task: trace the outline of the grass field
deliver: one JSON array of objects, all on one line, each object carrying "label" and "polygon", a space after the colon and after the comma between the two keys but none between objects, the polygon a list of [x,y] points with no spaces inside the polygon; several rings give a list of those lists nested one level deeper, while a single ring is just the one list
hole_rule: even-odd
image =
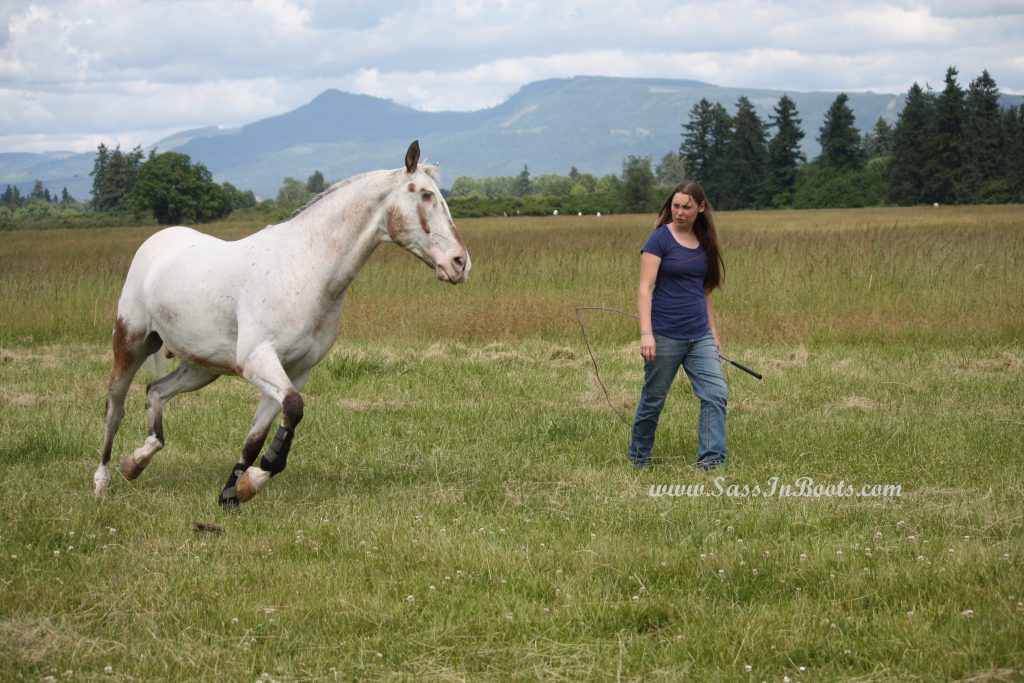
[{"label": "grass field", "polygon": [[[682,381],[668,401],[651,471],[636,472],[626,464],[627,429],[611,411],[596,381],[573,312],[578,305],[634,310],[638,248],[652,227],[647,215],[461,221],[474,264],[469,284],[446,287],[413,257],[389,245],[378,250],[349,293],[341,340],[306,387],[307,407],[286,472],[239,512],[220,511],[215,500],[250,422],[257,392],[235,377],[174,400],[165,412],[168,444],[138,481],[115,480],[105,501],[93,498],[114,305],[131,255],[151,229],[0,232],[0,680],[209,681],[450,680],[1024,680],[1024,213],[1019,206],[925,209],[721,213],[718,218],[728,270],[715,304],[725,353],[764,372],[762,383],[730,368],[729,464],[715,475],[694,469],[697,404]],[[627,414],[635,403],[641,376],[635,321],[613,314],[587,313],[584,318],[614,407]],[[141,374],[130,396],[114,461],[139,444],[145,431]],[[804,477],[818,486],[898,486],[902,495],[769,495],[773,484],[799,491]],[[702,486],[713,496],[649,495],[661,485]],[[212,231],[237,238],[257,226],[225,223]]]}]

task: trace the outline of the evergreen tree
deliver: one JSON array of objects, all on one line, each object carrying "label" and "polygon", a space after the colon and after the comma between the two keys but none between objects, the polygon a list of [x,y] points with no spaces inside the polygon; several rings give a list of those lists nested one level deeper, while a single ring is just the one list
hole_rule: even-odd
[{"label": "evergreen tree", "polygon": [[806,159],[801,149],[801,142],[805,134],[800,126],[802,122],[798,115],[795,103],[788,95],[783,95],[778,101],[770,118],[771,124],[776,130],[768,145],[768,191],[774,205],[787,205],[791,202],[792,194],[796,184],[800,165]]},{"label": "evergreen tree", "polygon": [[705,98],[703,98],[691,108],[689,121],[683,126],[686,131],[683,135],[684,139],[680,146],[679,153],[695,178],[704,178],[713,162],[714,132],[713,104]]},{"label": "evergreen tree", "polygon": [[930,175],[933,171],[935,143],[934,120],[934,97],[915,82],[908,92],[904,106],[893,132],[894,150],[888,173],[890,200],[897,204],[908,205],[922,202],[945,201],[934,194],[930,187]]},{"label": "evergreen tree", "polygon": [[960,200],[962,160],[961,148],[965,113],[965,95],[957,80],[958,70],[951,65],[946,72],[944,90],[935,100],[934,161],[930,170],[932,175],[929,184],[935,195],[933,201],[956,203]]},{"label": "evergreen tree", "polygon": [[766,205],[769,197],[767,184],[768,162],[767,134],[765,125],[756,112],[753,105],[745,95],[738,99],[736,113],[732,120],[732,131],[723,158],[723,171],[719,180],[720,194],[717,207],[722,209],[737,208],[759,208]]},{"label": "evergreen tree", "polygon": [[524,164],[523,170],[520,173],[516,178],[513,188],[515,196],[522,197],[528,196],[530,193],[530,176],[527,165]]},{"label": "evergreen tree", "polygon": [[970,84],[966,97],[963,139],[961,153],[963,164],[962,195],[967,202],[981,201],[984,185],[988,182],[996,180],[1002,177],[1004,159],[1002,133],[1002,118],[1000,110],[998,87],[986,70]]},{"label": "evergreen tree", "polygon": [[876,121],[875,125],[872,130],[865,134],[862,141],[862,148],[868,160],[884,158],[892,154],[894,146],[893,128],[881,115]]},{"label": "evergreen tree", "polygon": [[855,125],[855,116],[847,103],[849,99],[845,93],[840,93],[828,110],[825,115],[818,140],[821,145],[821,153],[817,160],[821,167],[840,171],[857,170],[863,167],[864,161],[860,143],[860,134]]},{"label": "evergreen tree", "polygon": [[75,203],[74,199],[65,186],[62,190],[60,200],[60,204],[65,206],[70,205]]},{"label": "evergreen tree", "polygon": [[49,202],[49,194],[44,185],[43,181],[38,179],[34,181],[33,188],[28,197],[31,200],[40,200]]},{"label": "evergreen tree", "polygon": [[717,201],[721,198],[721,194],[725,156],[732,132],[732,118],[724,107],[718,103],[713,104],[703,98],[691,109],[689,122],[683,125],[686,131],[680,150],[692,179],[701,183],[713,206],[717,205]]},{"label": "evergreen tree", "polygon": [[8,184],[2,196],[0,196],[0,203],[13,211],[18,208],[24,203],[24,199],[22,196],[18,187]]},{"label": "evergreen tree", "polygon": [[130,208],[129,197],[138,179],[143,153],[140,146],[136,146],[131,152],[122,152],[119,145],[111,152],[102,142],[98,147],[93,170],[90,174],[93,178],[92,201],[93,208],[99,211],[111,211],[126,210]]},{"label": "evergreen tree", "polygon": [[1006,178],[1010,201],[1017,202],[1024,202],[1024,106],[1020,107],[1011,107],[1005,111],[1003,116],[1006,163]]}]

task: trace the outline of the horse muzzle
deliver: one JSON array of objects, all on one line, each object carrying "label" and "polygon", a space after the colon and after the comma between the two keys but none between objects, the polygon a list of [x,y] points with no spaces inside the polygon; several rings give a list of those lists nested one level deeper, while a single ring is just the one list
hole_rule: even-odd
[{"label": "horse muzzle", "polygon": [[467,252],[463,249],[453,254],[438,259],[435,263],[435,271],[438,279],[443,282],[447,282],[453,284],[458,284],[465,281],[471,268],[471,260]]}]

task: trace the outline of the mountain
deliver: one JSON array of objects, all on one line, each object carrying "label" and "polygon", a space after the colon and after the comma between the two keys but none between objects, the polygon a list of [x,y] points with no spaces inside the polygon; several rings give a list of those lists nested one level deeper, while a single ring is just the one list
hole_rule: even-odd
[{"label": "mountain", "polygon": [[[265,197],[273,197],[287,175],[304,179],[318,169],[331,181],[369,170],[400,167],[409,142],[417,137],[428,161],[440,161],[446,186],[460,176],[517,175],[526,164],[531,174],[567,174],[571,167],[600,176],[621,171],[622,161],[629,155],[648,155],[655,163],[667,152],[677,150],[690,109],[702,98],[721,103],[732,112],[740,95],[748,96],[766,122],[780,96],[787,93],[796,103],[805,133],[804,150],[810,160],[818,154],[817,136],[824,114],[838,93],[722,87],[686,80],[578,76],[530,83],[496,107],[470,112],[424,112],[375,97],[328,90],[295,110],[233,129],[205,128],[180,132],[153,145],[161,151],[179,151],[208,166],[217,181],[227,181]],[[66,185],[79,200],[89,197],[93,154],[84,154],[0,154],[0,185],[11,183],[26,191],[37,177],[54,192]],[[880,116],[893,123],[903,105],[904,95],[849,92],[849,104],[862,131],[870,130]],[[1024,97],[1003,95],[1003,106],[1020,105]]]}]

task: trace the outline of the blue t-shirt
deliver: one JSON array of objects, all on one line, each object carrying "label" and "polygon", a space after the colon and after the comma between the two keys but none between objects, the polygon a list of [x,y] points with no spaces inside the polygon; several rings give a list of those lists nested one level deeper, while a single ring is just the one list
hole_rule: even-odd
[{"label": "blue t-shirt", "polygon": [[661,258],[652,299],[652,325],[654,333],[674,339],[687,340],[697,339],[703,336],[710,330],[704,291],[704,281],[708,271],[704,249],[700,246],[694,249],[687,248],[678,243],[667,225],[660,225],[650,236],[641,250]]}]

